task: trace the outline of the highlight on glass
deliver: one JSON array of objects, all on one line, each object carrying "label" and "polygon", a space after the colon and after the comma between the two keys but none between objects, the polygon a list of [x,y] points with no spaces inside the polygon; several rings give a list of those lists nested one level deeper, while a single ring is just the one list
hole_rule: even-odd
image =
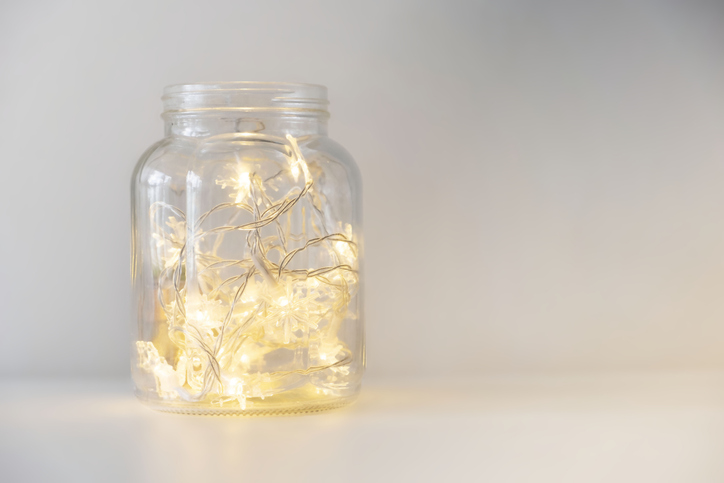
[{"label": "highlight on glass", "polygon": [[134,291],[134,319],[132,339],[132,371],[138,397],[155,409],[182,413],[255,415],[312,412],[345,405],[357,397],[365,364],[362,277],[361,185],[359,171],[347,151],[327,136],[327,88],[315,85],[285,83],[231,82],[189,84],[166,87],[164,94],[165,137],[143,155],[134,172],[132,184],[132,280]]}]

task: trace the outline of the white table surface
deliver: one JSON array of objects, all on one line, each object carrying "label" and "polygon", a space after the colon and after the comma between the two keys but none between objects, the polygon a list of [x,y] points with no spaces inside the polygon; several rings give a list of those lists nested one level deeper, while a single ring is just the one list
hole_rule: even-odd
[{"label": "white table surface", "polygon": [[460,481],[487,482],[651,482],[724,483],[724,375],[708,373],[686,374],[610,375],[556,377],[479,378],[473,381],[432,379],[368,381],[358,402],[347,409],[307,416],[263,418],[198,417],[153,412],[134,399],[128,381],[0,381],[0,482],[278,482],[437,482]]}]

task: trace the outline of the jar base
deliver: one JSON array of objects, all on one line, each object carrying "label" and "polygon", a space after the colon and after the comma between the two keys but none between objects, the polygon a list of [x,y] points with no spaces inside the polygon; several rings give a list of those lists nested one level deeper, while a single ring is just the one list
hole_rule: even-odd
[{"label": "jar base", "polygon": [[282,400],[272,397],[251,402],[245,407],[236,406],[228,407],[220,407],[205,403],[191,403],[176,401],[163,401],[146,398],[141,394],[137,393],[139,400],[152,409],[162,412],[178,414],[209,416],[240,416],[244,417],[275,416],[309,414],[329,411],[350,405],[357,399],[358,393],[346,396],[328,397],[320,397],[305,399],[290,400],[286,398]]},{"label": "jar base", "polygon": [[201,407],[196,408],[188,407],[178,407],[157,405],[146,403],[150,408],[161,412],[177,414],[204,416],[226,416],[249,417],[282,416],[287,416],[318,413],[325,412],[341,408],[349,405],[353,403],[356,397],[333,401],[323,404],[318,403],[293,407],[262,408],[240,409],[232,409]]}]

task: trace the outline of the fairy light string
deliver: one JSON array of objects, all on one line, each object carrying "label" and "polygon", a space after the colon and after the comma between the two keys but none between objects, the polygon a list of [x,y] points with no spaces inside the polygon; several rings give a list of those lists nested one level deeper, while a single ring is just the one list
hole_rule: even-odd
[{"label": "fairy light string", "polygon": [[[351,225],[331,222],[324,212],[326,200],[322,191],[317,189],[312,171],[295,138],[289,134],[284,138],[256,133],[236,133],[236,138],[248,145],[256,143],[279,150],[287,161],[275,175],[264,178],[249,168],[254,164],[244,162],[237,153],[232,173],[215,180],[220,189],[228,192],[229,201],[217,204],[191,222],[179,207],[161,202],[153,203],[149,211],[156,248],[154,260],[158,270],[158,303],[168,324],[168,337],[175,350],[175,360],[166,360],[152,341],[137,341],[139,367],[154,376],[159,397],[222,405],[237,404],[244,409],[248,398],[265,398],[286,390],[285,381],[296,376],[325,374],[332,384],[349,373],[351,353],[338,336],[342,322],[355,317],[348,307],[358,287],[358,251]],[[269,370],[267,358],[280,348],[294,353],[293,363],[281,370]],[[225,236],[244,233],[245,246],[232,251],[243,258],[229,258]],[[279,189],[285,183],[292,186],[285,192]],[[321,266],[312,266],[320,260],[328,260]],[[335,231],[328,228],[330,222],[337,225]]]}]

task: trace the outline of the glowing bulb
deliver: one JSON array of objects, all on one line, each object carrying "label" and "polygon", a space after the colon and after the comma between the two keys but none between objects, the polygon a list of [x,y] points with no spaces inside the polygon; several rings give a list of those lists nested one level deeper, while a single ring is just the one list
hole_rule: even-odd
[{"label": "glowing bulb", "polygon": [[304,173],[305,183],[309,183],[312,179],[306,163],[296,140],[293,136],[287,134],[286,138],[289,142],[293,153],[290,170],[296,182],[297,181],[300,173],[300,169]]},{"label": "glowing bulb", "polygon": [[237,399],[238,403],[242,410],[246,408],[246,397],[244,393],[244,384],[243,380],[239,378],[234,377],[229,379],[226,385],[225,395],[233,398]]},{"label": "glowing bulb", "polygon": [[251,183],[250,173],[246,172],[241,172],[236,180],[237,184],[237,194],[235,199],[235,203],[241,203],[248,195],[250,191]]},{"label": "glowing bulb", "polygon": [[238,163],[235,167],[235,172],[233,176],[217,180],[216,184],[221,186],[222,189],[233,188],[233,190],[229,195],[229,197],[233,198],[235,203],[241,203],[248,198],[249,194],[250,194],[252,182],[251,173],[247,171],[247,167],[243,163]]},{"label": "glowing bulb", "polygon": [[334,246],[336,251],[343,259],[345,263],[349,263],[354,261],[356,257],[349,242],[341,241],[335,241]]}]

